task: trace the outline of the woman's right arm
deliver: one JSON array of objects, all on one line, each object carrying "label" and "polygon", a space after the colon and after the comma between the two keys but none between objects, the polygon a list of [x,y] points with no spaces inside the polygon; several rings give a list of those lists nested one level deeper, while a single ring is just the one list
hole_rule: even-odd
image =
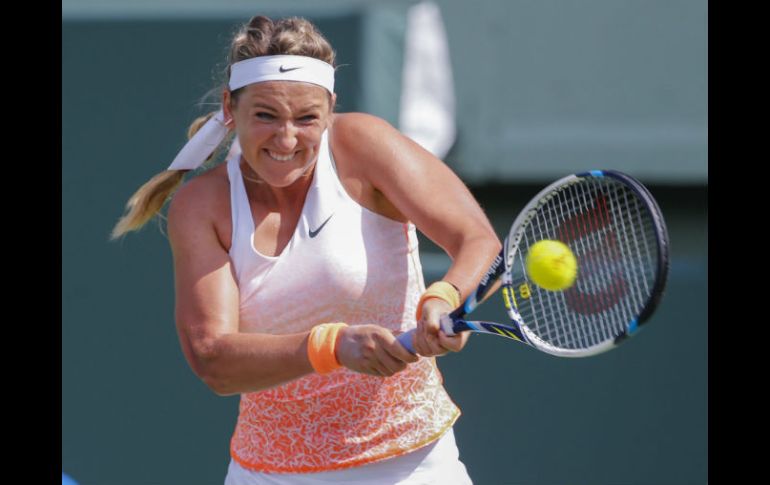
[{"label": "woman's right arm", "polygon": [[221,244],[214,226],[216,204],[212,190],[199,180],[193,180],[181,188],[171,201],[168,212],[168,235],[173,254],[176,298],[175,311],[177,331],[184,354],[194,373],[219,395],[228,395],[256,391],[277,385],[312,372],[306,349],[308,332],[284,335],[239,333],[239,293],[227,250]]},{"label": "woman's right arm", "polygon": [[[215,232],[215,194],[202,181],[193,180],[181,188],[171,201],[168,212],[168,235],[173,254],[176,298],[175,312],[177,331],[184,354],[193,371],[218,395],[227,395],[254,392],[281,384],[313,372],[307,353],[308,332],[280,335],[239,333],[239,292],[228,253]],[[375,325],[363,325],[343,329],[338,340],[337,358],[341,363],[352,370],[374,375],[389,376],[405,368],[407,362],[414,362],[416,358],[404,350],[389,330]]]}]

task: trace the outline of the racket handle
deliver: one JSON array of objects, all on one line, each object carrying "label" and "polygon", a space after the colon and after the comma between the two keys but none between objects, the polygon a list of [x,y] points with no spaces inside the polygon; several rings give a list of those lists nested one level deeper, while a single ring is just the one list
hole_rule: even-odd
[{"label": "racket handle", "polygon": [[[397,340],[411,353],[416,354],[413,345],[413,335],[416,329],[414,328],[397,336]],[[441,316],[440,320],[441,328],[444,332],[446,334],[451,336],[456,334],[452,317],[446,314]]]},{"label": "racket handle", "polygon": [[413,347],[413,336],[415,329],[410,329],[410,330],[397,336],[397,339],[401,345],[405,347],[411,354],[417,354]]}]

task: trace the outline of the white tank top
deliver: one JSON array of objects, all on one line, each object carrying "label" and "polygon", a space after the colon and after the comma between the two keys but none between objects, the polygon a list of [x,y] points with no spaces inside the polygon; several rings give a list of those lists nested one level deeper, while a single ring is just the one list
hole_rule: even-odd
[{"label": "white tank top", "polygon": [[[297,226],[288,244],[277,257],[260,254],[253,246],[254,224],[237,155],[226,162],[230,181],[233,230],[230,255],[240,292],[240,332],[283,334],[307,331],[322,322],[345,322],[350,325],[377,324],[394,331],[414,328],[416,306],[424,289],[415,225],[392,220],[361,207],[346,192],[335,171],[328,144],[328,133],[324,133],[312,180]],[[343,368],[326,375],[312,374],[264,391],[242,394],[238,422],[231,444],[231,457],[245,468],[258,471],[296,473],[340,469],[401,455],[438,439],[459,418],[459,410],[446,394],[434,359],[422,359],[391,378],[372,377]]]},{"label": "white tank top", "polygon": [[405,330],[414,326],[416,306],[424,289],[415,225],[395,221],[363,208],[348,195],[337,176],[330,156],[327,137],[324,133],[311,184],[298,222],[291,239],[280,255],[273,257],[261,254],[253,246],[254,223],[237,157],[228,161],[228,173],[230,178],[233,230],[230,254],[240,290],[240,331],[283,334],[309,330],[314,324],[329,321],[345,321],[349,324],[366,323],[381,325],[392,330]]}]

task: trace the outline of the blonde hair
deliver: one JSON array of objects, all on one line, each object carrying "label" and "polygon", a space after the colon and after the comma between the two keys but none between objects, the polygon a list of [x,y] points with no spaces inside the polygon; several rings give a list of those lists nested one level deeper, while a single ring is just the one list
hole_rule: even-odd
[{"label": "blonde hair", "polygon": [[[301,55],[322,60],[334,66],[335,54],[329,43],[311,22],[297,16],[274,21],[264,16],[255,16],[247,23],[241,26],[233,37],[230,48],[225,76],[229,79],[231,65],[237,62],[256,57],[270,55]],[[111,240],[116,239],[132,231],[138,230],[161,211],[169,198],[181,185],[188,170],[166,170],[157,174],[139,188],[128,200],[125,213],[119,220],[111,232]],[[192,137],[218,110],[195,119],[188,130],[188,138]],[[235,103],[242,88],[231,92],[231,103]],[[207,163],[216,158],[218,151],[207,159]],[[233,137],[228,137],[224,145]],[[227,86],[225,81],[223,88]]]}]

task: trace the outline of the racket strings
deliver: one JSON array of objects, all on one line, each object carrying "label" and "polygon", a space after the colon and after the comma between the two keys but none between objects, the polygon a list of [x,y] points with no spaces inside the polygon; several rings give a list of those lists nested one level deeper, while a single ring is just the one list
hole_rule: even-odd
[{"label": "racket strings", "polygon": [[[588,272],[599,276],[595,279],[585,279],[585,289],[581,288],[583,281],[579,282],[577,289],[581,290],[576,297],[571,295],[569,301],[565,294],[565,304],[574,308],[576,304],[583,311],[590,309],[591,313],[597,313],[599,305],[608,306],[607,293],[601,291],[601,288],[613,288],[605,273],[601,271],[597,263],[598,257],[580,257],[586,255],[593,254],[604,249],[599,239],[600,235],[599,231],[600,221],[591,217],[583,220],[583,227],[578,227],[572,231],[577,232],[574,236],[579,248],[576,256],[581,258],[581,266],[585,267]],[[609,337],[610,332],[609,327],[617,323],[614,319],[610,319],[602,326],[593,321],[589,321],[587,342],[592,345]],[[572,192],[571,204],[574,211],[578,211],[581,206],[588,207],[589,202],[585,193],[577,191],[575,186]],[[598,295],[600,299],[585,299],[585,294]],[[577,312],[571,312],[576,321],[575,325],[580,325]],[[593,237],[580,237],[581,233],[595,236]],[[607,253],[601,254],[601,258],[610,258]]]},{"label": "racket strings", "polygon": [[[604,327],[598,327],[592,322],[581,326],[576,314],[567,310],[567,304],[563,293],[539,292],[535,291],[532,302],[535,307],[529,321],[534,322],[533,326],[535,333],[558,346],[568,348],[584,347],[592,344],[596,341],[595,336],[599,335],[603,338],[607,338],[607,333]],[[524,242],[525,246],[532,244],[538,240],[549,238],[554,238],[552,234],[558,234],[558,239],[567,240],[575,240],[582,251],[577,252],[586,252],[591,241],[575,238],[575,227],[568,227],[569,233],[557,230],[562,227],[554,225],[556,221],[575,221],[575,215],[579,213],[573,202],[579,198],[573,193],[571,198],[565,198],[563,193],[558,193],[557,197],[558,203],[547,204],[541,208],[536,221],[530,226],[532,230]],[[596,229],[594,221],[583,219],[579,221],[578,226],[591,225],[592,233]],[[543,322],[554,322],[551,326]],[[588,260],[588,267],[583,267],[592,270]],[[589,284],[589,290],[594,291],[593,287]],[[582,230],[588,232],[584,226]]]},{"label": "racket strings", "polygon": [[[620,234],[624,236],[621,241],[625,243],[626,254],[630,255],[630,259],[634,259],[635,264],[626,265],[634,275],[629,275],[628,281],[634,286],[634,291],[631,293],[638,308],[642,308],[645,298],[650,292],[651,280],[648,285],[647,279],[644,274],[644,268],[652,265],[645,265],[642,260],[642,253],[643,249],[639,246],[641,241],[646,241],[645,237],[637,237],[633,227],[642,227],[640,207],[636,204],[633,211],[629,210],[627,213],[630,219],[635,217],[636,226],[627,227],[625,218],[616,210],[614,214],[615,220],[619,220]],[[624,191],[622,195],[627,207],[631,204],[628,199],[628,191]],[[647,260],[651,260],[647,250]],[[642,274],[637,274],[638,270]],[[646,244],[641,243],[642,247]]]},{"label": "racket strings", "polygon": [[[594,286],[599,288],[598,293],[601,297],[601,302],[593,301],[590,310],[591,314],[597,314],[604,308],[616,308],[616,311],[611,313],[614,318],[607,320],[607,325],[602,326],[598,335],[605,340],[617,334],[619,327],[632,318],[633,311],[623,304],[624,285],[627,280],[623,278],[617,278],[618,272],[611,272],[602,265],[610,262],[617,263],[620,259],[618,244],[616,233],[612,228],[607,214],[606,199],[602,198],[593,182],[588,188],[588,193],[580,193],[584,206],[588,207],[589,201],[586,196],[590,194],[599,206],[592,219],[593,224],[589,228],[590,234],[596,236],[588,240],[596,240],[596,248],[590,259],[598,281],[594,281]],[[597,230],[599,226],[608,228],[603,239]],[[621,302],[620,306],[614,307],[617,302]],[[585,293],[578,293],[582,298]]]},{"label": "racket strings", "polygon": [[655,277],[656,239],[654,224],[644,203],[624,184],[606,178],[602,179],[588,179],[562,188],[554,193],[535,210],[518,244],[519,248],[526,248],[542,239],[558,239],[567,243],[576,256],[579,266],[577,280],[572,288],[558,292],[547,291],[530,282],[524,270],[526,251],[518,251],[514,264],[520,268],[520,279],[514,283],[514,291],[518,291],[518,310],[534,336],[553,346],[572,349],[588,348],[614,338],[626,332],[630,323],[644,306],[650,294]]},{"label": "racket strings", "polygon": [[[611,338],[624,331],[626,326],[638,312],[644,302],[635,297],[639,295],[638,289],[629,293],[626,287],[629,283],[638,281],[640,275],[636,274],[637,265],[628,264],[622,255],[629,254],[629,236],[628,226],[621,215],[626,214],[632,215],[639,213],[639,206],[633,207],[628,206],[627,190],[620,193],[609,192],[609,210],[604,206],[599,212],[602,222],[609,227],[604,246],[600,257],[593,260],[598,272],[603,277],[599,280],[607,285],[608,290],[602,293],[604,307],[615,307],[614,319],[611,319],[612,325],[603,327],[602,338]],[[598,184],[594,181],[589,194],[602,204],[606,201],[597,197],[602,192]],[[609,221],[618,221],[614,228],[610,225]]]},{"label": "racket strings", "polygon": [[[561,306],[572,318],[561,322],[563,326],[554,325],[542,331],[547,338],[559,346],[567,348],[577,348],[594,344],[609,337],[610,333],[609,326],[617,322],[613,319],[609,320],[603,325],[598,325],[593,320],[582,325],[577,312],[567,310],[577,305],[584,312],[589,309],[593,314],[598,311],[597,306],[608,306],[607,295],[599,290],[600,286],[613,289],[610,283],[596,265],[597,258],[592,258],[582,258],[585,262],[584,269],[599,276],[598,281],[589,280],[586,289],[590,295],[598,295],[599,299],[587,300],[583,296],[587,291],[580,291],[577,301],[573,295],[570,300],[565,293],[538,293],[547,299],[561,300],[561,305],[552,301],[548,304]],[[601,236],[600,230],[603,225],[603,218],[597,218],[595,213],[590,216],[577,218],[573,215],[565,221],[570,233],[561,230],[562,224],[552,230],[561,239],[576,243],[578,250],[577,255],[594,253],[603,249],[599,240]],[[574,186],[571,191],[573,196],[567,200],[570,204],[569,214],[578,214],[579,202],[587,208],[589,201],[585,199],[585,193],[576,193]],[[594,235],[590,238],[580,237],[582,234]],[[543,320],[558,323],[555,319]],[[609,254],[602,254],[601,257],[608,258]]]},{"label": "racket strings", "polygon": [[[540,307],[542,318],[533,313],[535,321],[552,322],[561,322],[563,326],[538,324],[536,334],[545,336],[548,341],[555,342],[558,346],[568,348],[577,348],[591,342],[591,336],[601,330],[589,324],[589,328],[584,329],[580,326],[575,314],[568,311],[567,303],[562,293],[544,293],[535,295]],[[570,226],[568,234],[559,229],[563,226],[554,224],[559,221],[573,221],[578,212],[573,204],[568,205],[571,199],[566,198],[564,192],[558,192],[557,197],[558,204],[552,204],[543,207],[539,223],[538,239],[552,238],[555,233],[561,241],[567,239],[574,240],[574,231]],[[548,310],[556,310],[557,315],[550,315]],[[565,214],[565,205],[568,209]]]},{"label": "racket strings", "polygon": [[[608,306],[607,295],[601,291],[601,288],[612,288],[609,280],[605,278],[606,274],[599,269],[597,264],[598,258],[594,257],[587,258],[583,256],[595,253],[603,249],[600,241],[599,222],[594,218],[583,218],[581,226],[570,225],[570,240],[576,243],[576,257],[580,258],[580,265],[584,268],[583,273],[596,274],[598,278],[584,279],[576,283],[579,292],[569,296],[561,293],[562,301],[567,308],[573,308],[577,305],[581,309],[585,310],[589,309],[593,313],[598,312],[598,305]],[[568,311],[572,318],[572,326],[566,329],[574,332],[574,328],[584,328],[586,333],[585,344],[593,345],[608,338],[610,334],[609,328],[617,323],[614,319],[605,320],[603,325],[591,319],[584,325],[576,311]],[[578,190],[578,187],[572,187],[569,196],[565,192],[564,197],[570,204],[571,214],[579,213],[581,207],[588,207],[589,202],[586,198],[586,194]],[[598,299],[588,299],[583,296],[587,294],[598,295]],[[581,233],[595,236],[593,237],[580,237]],[[608,254],[602,254],[601,258],[608,258]]]}]

